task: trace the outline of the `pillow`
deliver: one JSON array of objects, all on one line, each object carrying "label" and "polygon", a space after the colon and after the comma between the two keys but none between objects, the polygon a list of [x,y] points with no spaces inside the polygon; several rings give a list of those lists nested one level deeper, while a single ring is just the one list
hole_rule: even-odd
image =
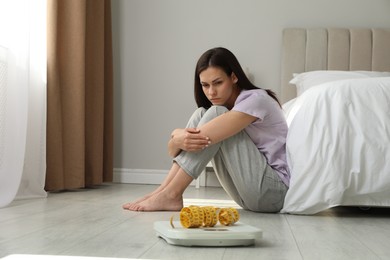
[{"label": "pillow", "polygon": [[365,71],[337,71],[331,70],[327,71],[323,70],[319,70],[317,71],[313,71],[296,74],[293,75],[293,79],[289,83],[295,85],[297,90],[297,96],[301,95],[305,91],[312,87],[323,83],[335,81],[339,80],[352,79],[374,77],[390,77],[390,72]]}]

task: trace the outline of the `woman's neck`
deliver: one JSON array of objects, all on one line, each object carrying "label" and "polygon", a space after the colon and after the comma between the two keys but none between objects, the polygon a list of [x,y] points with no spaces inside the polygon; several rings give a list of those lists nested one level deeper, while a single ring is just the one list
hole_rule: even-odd
[{"label": "woman's neck", "polygon": [[236,100],[240,94],[242,90],[240,88],[236,87],[234,87],[234,90],[232,94],[230,99],[229,100],[226,104],[226,109],[227,107],[230,111],[233,108],[236,101]]}]

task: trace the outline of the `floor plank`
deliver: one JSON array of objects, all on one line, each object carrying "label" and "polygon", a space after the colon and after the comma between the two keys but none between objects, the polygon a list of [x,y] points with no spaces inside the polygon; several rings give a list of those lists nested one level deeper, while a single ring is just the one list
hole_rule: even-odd
[{"label": "floor plank", "polygon": [[[390,239],[390,209],[375,209],[364,211],[354,208],[337,208],[325,211],[313,216],[305,216],[282,214],[263,214],[240,210],[241,222],[263,229],[263,239],[256,241],[255,245],[247,247],[218,247],[214,248],[200,247],[184,247],[170,245],[156,235],[153,229],[153,222],[161,220],[168,220],[173,215],[178,218],[178,212],[134,212],[122,210],[121,205],[126,202],[132,201],[156,188],[156,185],[114,184],[106,184],[95,188],[49,194],[47,199],[17,200],[7,207],[0,209],[0,257],[12,254],[64,255],[148,259],[290,259],[387,259],[390,254],[390,248],[387,244]],[[237,206],[220,187],[199,188],[189,187],[184,194],[185,204],[214,205],[225,205]]]}]

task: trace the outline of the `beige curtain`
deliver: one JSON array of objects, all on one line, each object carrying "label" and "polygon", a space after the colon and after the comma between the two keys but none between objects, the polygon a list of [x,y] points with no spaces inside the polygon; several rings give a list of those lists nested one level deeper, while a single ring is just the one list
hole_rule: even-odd
[{"label": "beige curtain", "polygon": [[89,187],[112,181],[113,163],[113,77],[112,54],[111,25],[111,0],[48,0],[47,39],[47,168],[45,190],[52,191]]}]

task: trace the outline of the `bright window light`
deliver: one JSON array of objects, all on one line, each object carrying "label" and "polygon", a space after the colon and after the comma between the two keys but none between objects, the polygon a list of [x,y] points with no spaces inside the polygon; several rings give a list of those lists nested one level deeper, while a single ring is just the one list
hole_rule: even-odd
[{"label": "bright window light", "polygon": [[33,72],[38,72],[43,81],[46,82],[46,0],[0,0],[0,45],[6,48],[12,53],[16,53],[16,63],[25,68],[25,59],[18,60],[17,56],[24,57],[29,53],[30,57],[30,65],[32,68]]}]

